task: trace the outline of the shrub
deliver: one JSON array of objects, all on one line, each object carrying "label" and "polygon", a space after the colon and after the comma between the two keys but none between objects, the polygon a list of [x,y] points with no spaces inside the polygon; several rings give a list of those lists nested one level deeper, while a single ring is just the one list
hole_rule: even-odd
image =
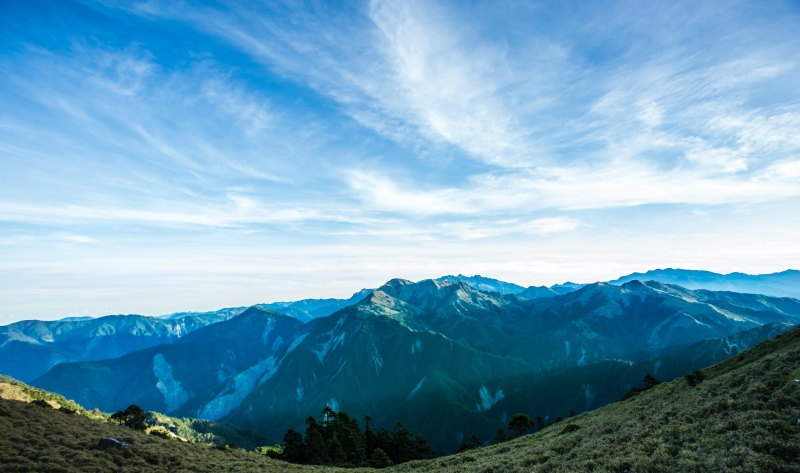
[{"label": "shrub", "polygon": [[689,386],[694,387],[705,379],[705,376],[702,371],[698,370],[686,374],[684,377],[686,381]]},{"label": "shrub", "polygon": [[392,466],[393,464],[392,460],[384,450],[380,448],[376,448],[372,453],[369,459],[369,466],[373,468],[384,468]]},{"label": "shrub", "polygon": [[143,410],[133,403],[124,410],[116,412],[111,416],[111,420],[116,421],[121,424],[138,431],[144,431],[147,427],[145,423],[147,417]]}]

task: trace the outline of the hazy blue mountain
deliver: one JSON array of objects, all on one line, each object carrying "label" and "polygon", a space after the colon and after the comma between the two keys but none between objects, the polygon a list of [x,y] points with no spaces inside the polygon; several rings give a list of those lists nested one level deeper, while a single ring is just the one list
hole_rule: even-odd
[{"label": "hazy blue mountain", "polygon": [[353,294],[349,299],[306,299],[297,301],[285,302],[278,302],[263,304],[258,304],[257,307],[270,309],[296,318],[301,321],[306,322],[319,317],[325,317],[343,308],[359,302],[371,293],[372,289],[363,289]]},{"label": "hazy blue mountain", "polygon": [[521,298],[530,299],[536,299],[546,297],[552,297],[560,294],[552,289],[548,287],[544,286],[530,286],[520,293],[518,294]]},{"label": "hazy blue mountain", "polygon": [[[371,289],[362,289],[347,299],[307,299],[295,301],[263,303],[252,306],[271,310],[294,317],[303,322],[307,322],[315,318],[328,316],[344,307],[357,303],[371,292]],[[202,312],[180,312],[171,314],[163,317],[170,319],[194,316],[222,315],[228,318],[235,316],[249,309],[251,305],[239,307],[225,308],[216,311]]]},{"label": "hazy blue mountain", "polygon": [[573,292],[585,286],[585,284],[574,283],[569,281],[567,282],[550,286],[550,289],[554,292],[559,295],[563,295],[568,293]]},{"label": "hazy blue mountain", "polygon": [[[96,318],[86,317],[70,317],[55,321],[23,321],[0,327],[0,372],[27,382],[39,377],[59,362],[90,361],[115,358],[140,349],[174,342],[194,330],[235,317],[247,311],[250,307],[234,307],[205,312],[182,312],[160,317],[149,317],[137,315],[115,315]],[[372,291],[364,288],[347,299],[309,299],[297,301],[259,304],[254,307],[275,311],[295,318],[303,322],[329,315],[344,307],[357,303]]]},{"label": "hazy blue mountain", "polygon": [[72,317],[65,317],[58,320],[58,321],[65,322],[73,322],[78,321],[89,320],[93,318],[94,317],[86,316],[74,316]]},{"label": "hazy blue mountain", "polygon": [[670,284],[674,284],[691,289],[705,289],[719,291],[727,291],[754,294],[762,294],[780,297],[787,297],[800,298],[800,271],[790,270],[769,274],[753,275],[735,272],[727,274],[721,274],[705,271],[666,268],[648,271],[644,273],[634,273],[609,282],[618,285],[634,280],[639,280],[643,281],[652,280]]},{"label": "hazy blue mountain", "polygon": [[185,318],[185,317],[210,316],[216,316],[221,317],[222,320],[227,320],[240,314],[247,310],[250,306],[241,306],[239,307],[234,307],[224,308],[213,311],[194,311],[178,312],[166,315],[158,316],[155,318],[167,319],[171,320]]},{"label": "hazy blue mountain", "polygon": [[59,392],[82,404],[113,412],[134,403],[150,410],[173,413],[204,392],[231,380],[235,386],[250,382],[255,383],[258,379],[245,380],[243,373],[257,371],[259,376],[275,367],[277,355],[288,347],[305,329],[305,325],[297,319],[272,311],[254,307],[229,320],[202,328],[171,344],[155,346],[114,359],[90,362],[61,363],[33,382],[38,386]]},{"label": "hazy blue mountain", "polygon": [[467,284],[478,290],[486,292],[496,292],[502,294],[518,294],[525,290],[525,288],[516,284],[503,281],[478,275],[470,276],[465,276],[461,274],[456,276],[448,275],[435,279],[439,282],[462,282]]},{"label": "hazy blue mountain", "polygon": [[0,327],[0,372],[27,382],[39,376],[60,362],[108,359],[118,357],[127,353],[156,345],[173,342],[200,328],[227,319],[228,315],[210,314],[194,317],[186,317],[167,320],[137,315],[115,315],[89,319],[52,321],[21,321]]},{"label": "hazy blue mountain", "polygon": [[800,301],[756,295],[738,295],[708,291],[693,291],[677,286],[653,282],[644,283],[633,281],[620,286],[598,283],[587,285],[576,291],[557,297],[536,299],[522,302],[529,316],[515,322],[517,338],[507,343],[516,348],[514,354],[548,369],[571,364],[582,365],[610,358],[624,357],[637,352],[656,352],[667,347],[691,343],[704,339],[724,337],[740,331],[775,322],[800,323]]}]

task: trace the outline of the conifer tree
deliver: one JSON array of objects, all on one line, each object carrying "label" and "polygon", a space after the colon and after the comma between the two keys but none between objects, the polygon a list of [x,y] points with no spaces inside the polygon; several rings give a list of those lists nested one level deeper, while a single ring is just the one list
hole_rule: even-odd
[{"label": "conifer tree", "polygon": [[282,458],[286,461],[293,463],[300,463],[298,464],[306,463],[305,452],[305,447],[302,436],[301,434],[293,429],[289,429],[284,436],[284,448]]},{"label": "conifer tree", "polygon": [[388,454],[382,449],[378,447],[374,450],[369,458],[369,466],[373,468],[385,468],[393,465],[392,461]]},{"label": "conifer tree", "polygon": [[501,426],[496,432],[494,439],[494,444],[501,443],[506,441],[510,438],[509,437],[506,431]]},{"label": "conifer tree", "polygon": [[458,451],[461,452],[478,448],[482,446],[482,442],[480,440],[474,433],[471,437],[461,444]]},{"label": "conifer tree", "polygon": [[537,431],[539,431],[543,430],[546,426],[545,422],[542,416],[536,416],[536,423]]},{"label": "conifer tree", "polygon": [[530,417],[523,413],[516,413],[509,421],[508,426],[509,430],[511,430],[515,433],[515,437],[518,437],[528,432],[533,426],[533,422]]},{"label": "conifer tree", "polygon": [[323,465],[328,464],[330,460],[328,453],[328,446],[319,430],[312,430],[306,434],[306,459],[308,464]]}]

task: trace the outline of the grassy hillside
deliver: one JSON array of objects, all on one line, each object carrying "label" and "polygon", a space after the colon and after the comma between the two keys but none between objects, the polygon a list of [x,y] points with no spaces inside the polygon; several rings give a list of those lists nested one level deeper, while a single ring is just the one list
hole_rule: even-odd
[{"label": "grassy hillside", "polygon": [[671,472],[675,471],[742,472],[800,472],[800,381],[800,329],[795,329],[703,371],[705,379],[693,387],[683,378],[659,385],[633,398],[558,423],[535,434],[504,443],[434,460],[399,465],[392,471],[550,472],[590,471],[603,472]]},{"label": "grassy hillside", "polygon": [[62,409],[68,411],[72,411],[83,416],[99,420],[107,420],[109,415],[98,410],[86,410],[81,405],[58,394],[50,392],[28,385],[8,376],[0,374],[0,398],[8,400],[13,400],[26,402],[39,401],[43,401],[49,405],[54,409]]},{"label": "grassy hillside", "polygon": [[[264,456],[235,449],[222,450],[209,446],[165,439],[135,431],[128,428],[53,409],[41,404],[5,399],[0,399],[0,472],[171,472],[257,472],[318,471],[318,468],[296,466],[270,459]],[[102,437],[111,437],[132,444],[132,448],[116,450],[102,450],[95,448]]]},{"label": "grassy hillside", "polygon": [[[252,450],[259,446],[267,445],[268,441],[256,432],[227,424],[200,419],[171,417],[157,412],[148,412],[146,423],[149,431],[154,429],[166,434],[188,442],[210,444],[214,445],[233,444],[248,450]],[[94,419],[108,421],[110,414],[97,409],[87,410],[77,403],[61,395],[28,385],[6,375],[0,375],[0,398],[28,402],[39,400],[44,401],[55,409],[64,409]]]}]

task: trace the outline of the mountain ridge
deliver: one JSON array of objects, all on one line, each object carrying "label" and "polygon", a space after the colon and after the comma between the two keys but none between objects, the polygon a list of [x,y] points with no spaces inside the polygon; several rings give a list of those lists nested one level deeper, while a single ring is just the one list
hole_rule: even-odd
[{"label": "mountain ridge", "polygon": [[[255,429],[277,442],[288,428],[301,429],[303,420],[326,405],[358,416],[369,415],[379,423],[425,411],[424,419],[410,426],[424,434],[437,448],[454,449],[467,435],[495,430],[520,408],[537,402],[528,393],[541,392],[545,382],[555,383],[573,394],[551,389],[557,395],[541,406],[544,415],[565,415],[571,408],[584,409],[617,399],[643,372],[663,364],[673,376],[698,367],[695,360],[718,360],[722,341],[697,346],[695,354],[682,354],[686,347],[707,340],[720,340],[749,330],[755,333],[736,342],[743,347],[800,321],[800,300],[689,289],[656,282],[630,282],[620,286],[597,282],[563,295],[534,299],[477,290],[465,282],[392,279],[355,304],[304,324],[287,316],[257,308],[229,320],[203,328],[195,338],[207,333],[211,342],[163,345],[112,360],[59,365],[37,381],[42,387],[69,395],[91,406],[113,399],[115,404],[102,404],[106,410],[119,410],[135,399],[151,410],[165,410],[168,414],[216,419]],[[263,328],[254,331],[244,324],[249,314],[281,320],[296,326],[274,347],[275,339],[262,340]],[[236,340],[237,361],[218,366],[227,356],[226,340]],[[143,373],[142,377],[125,381],[110,373]],[[116,395],[105,392],[105,386],[123,386]],[[171,399],[159,386],[173,387]],[[179,356],[181,350],[199,354]],[[580,384],[569,376],[579,376]]]}]

